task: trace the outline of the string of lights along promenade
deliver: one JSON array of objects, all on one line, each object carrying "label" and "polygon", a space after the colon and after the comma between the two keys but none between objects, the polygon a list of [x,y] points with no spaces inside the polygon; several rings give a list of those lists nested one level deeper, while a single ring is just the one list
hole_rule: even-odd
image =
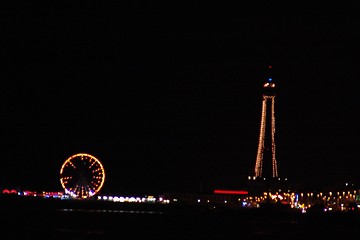
[{"label": "string of lights along promenade", "polygon": [[[275,84],[271,76],[266,81],[263,86],[262,105],[261,119],[258,148],[256,159],[255,169],[253,178],[254,180],[259,179],[265,180],[266,179],[273,179],[278,178],[278,170],[276,156],[275,131],[275,99],[276,95],[275,90]],[[272,69],[272,66],[269,66],[268,68],[269,74]]]}]

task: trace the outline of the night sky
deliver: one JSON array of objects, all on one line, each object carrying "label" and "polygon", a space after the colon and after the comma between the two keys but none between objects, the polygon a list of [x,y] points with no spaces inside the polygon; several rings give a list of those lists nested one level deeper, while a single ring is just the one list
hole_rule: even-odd
[{"label": "night sky", "polygon": [[59,178],[60,167],[70,155],[83,152],[96,156],[104,165],[106,176],[103,193],[191,192],[210,191],[216,188],[243,189],[248,175],[253,175],[257,151],[261,112],[262,85],[268,77],[267,66],[273,65],[272,77],[277,84],[276,109],[276,154],[280,175],[298,183],[313,185],[349,182],[360,184],[359,132],[359,102],[360,4],[355,1],[344,3],[309,4],[297,3],[274,4],[257,1],[221,1],[217,3],[167,3],[171,1],[143,3],[138,1],[89,1],[81,3],[51,1],[46,3],[39,1],[11,1],[1,4],[0,73],[0,187],[55,191],[62,190]]}]

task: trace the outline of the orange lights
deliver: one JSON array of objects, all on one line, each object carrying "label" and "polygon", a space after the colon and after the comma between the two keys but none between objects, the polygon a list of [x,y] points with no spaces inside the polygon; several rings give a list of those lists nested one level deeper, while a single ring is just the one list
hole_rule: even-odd
[{"label": "orange lights", "polygon": [[99,160],[93,156],[89,154],[83,153],[78,153],[68,158],[63,164],[60,171],[60,181],[65,193],[70,195],[75,198],[88,198],[93,196],[99,192],[103,185],[105,180],[105,171],[103,166]]}]

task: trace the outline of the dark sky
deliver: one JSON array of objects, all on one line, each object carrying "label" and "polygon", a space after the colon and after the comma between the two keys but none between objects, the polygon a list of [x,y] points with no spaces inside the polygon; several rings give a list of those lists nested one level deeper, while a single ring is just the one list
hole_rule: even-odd
[{"label": "dark sky", "polygon": [[266,66],[273,65],[272,77],[277,82],[276,113],[276,140],[279,175],[300,183],[314,184],[340,182],[360,183],[359,132],[359,100],[358,96],[360,39],[360,5],[355,1],[322,5],[297,3],[274,4],[257,1],[222,1],[215,4],[205,3],[173,3],[169,1],[145,3],[136,1],[88,1],[84,3],[27,1],[9,1],[0,5],[1,26],[0,145],[0,186],[40,190],[62,190],[59,178],[60,167],[67,158],[76,153],[85,152],[98,158],[105,167],[106,179],[102,192],[192,192],[224,188],[241,189],[248,175],[253,174],[256,157],[260,121],[262,84],[267,78]]}]

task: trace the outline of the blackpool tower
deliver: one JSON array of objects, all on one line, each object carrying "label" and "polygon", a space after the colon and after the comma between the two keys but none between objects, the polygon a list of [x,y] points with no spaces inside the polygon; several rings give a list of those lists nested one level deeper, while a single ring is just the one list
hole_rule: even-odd
[{"label": "blackpool tower", "polygon": [[[253,178],[256,179],[268,180],[271,179],[278,178],[278,170],[276,156],[275,131],[275,99],[276,95],[275,90],[275,84],[270,74],[266,81],[263,85],[262,102],[262,106],[260,126],[259,139],[257,153],[256,157],[256,161]],[[269,73],[273,67],[269,65],[268,69]]]}]

